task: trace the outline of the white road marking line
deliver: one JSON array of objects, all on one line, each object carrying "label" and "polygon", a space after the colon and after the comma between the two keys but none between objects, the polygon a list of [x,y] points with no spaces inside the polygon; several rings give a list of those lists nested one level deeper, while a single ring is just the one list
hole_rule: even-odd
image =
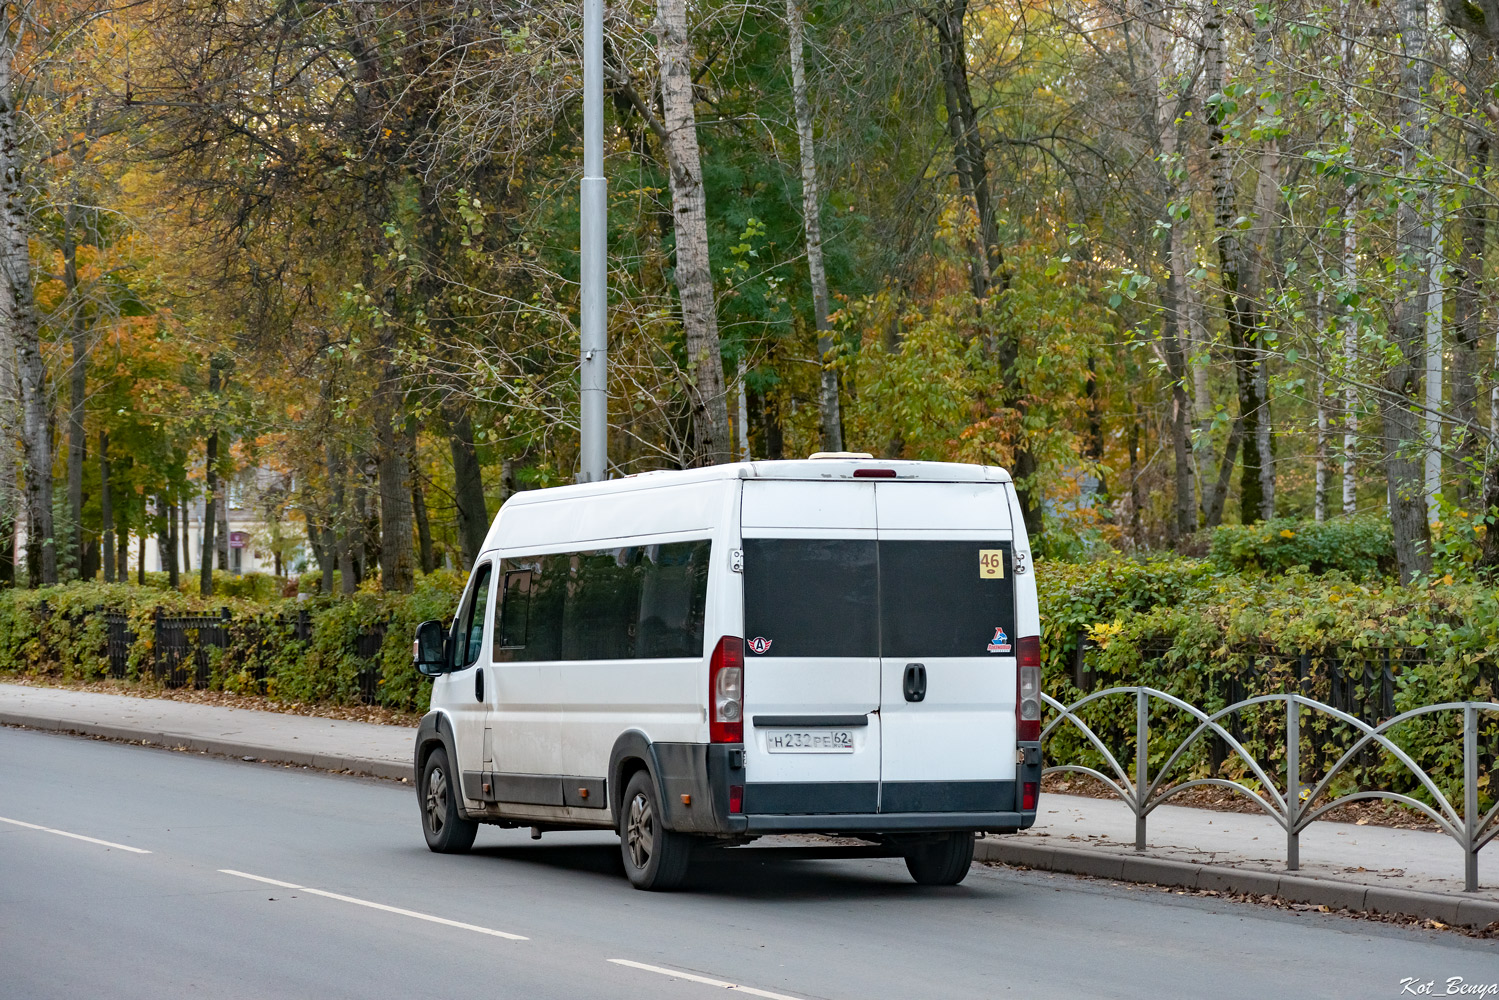
[{"label": "white road marking line", "polygon": [[305,886],[229,869],[219,869],[221,873],[303,892],[416,919],[515,941],[531,940],[524,936],[427,914]]},{"label": "white road marking line", "polygon": [[4,822],[25,828],[57,835],[138,854],[151,854],[151,851],[91,837],[7,818],[0,816],[0,822]]},{"label": "white road marking line", "polygon": [[801,1000],[799,998],[714,979],[668,968],[645,964],[623,959],[608,959],[610,963],[724,989],[731,990],[771,1000]]}]

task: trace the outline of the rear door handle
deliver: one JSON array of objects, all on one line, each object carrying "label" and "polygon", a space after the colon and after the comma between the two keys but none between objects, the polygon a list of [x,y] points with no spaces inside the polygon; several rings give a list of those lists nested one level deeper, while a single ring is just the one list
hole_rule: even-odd
[{"label": "rear door handle", "polygon": [[906,666],[903,678],[903,691],[906,702],[921,702],[924,698],[926,692],[927,682],[926,669],[924,665],[919,663],[911,663]]}]

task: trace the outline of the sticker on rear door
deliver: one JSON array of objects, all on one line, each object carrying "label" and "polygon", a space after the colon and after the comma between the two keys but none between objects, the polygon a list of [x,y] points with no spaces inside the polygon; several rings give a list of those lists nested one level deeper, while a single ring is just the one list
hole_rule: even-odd
[{"label": "sticker on rear door", "polygon": [[747,644],[751,651],[756,654],[763,654],[767,652],[772,644],[772,640],[761,637],[756,637],[749,640]]},{"label": "sticker on rear door", "polygon": [[994,635],[987,647],[988,653],[1007,653],[1011,652],[1011,645],[1008,637],[1002,627],[996,627]]},{"label": "sticker on rear door", "polygon": [[984,579],[1002,579],[1004,575],[1004,569],[1003,550],[981,549],[979,553],[979,578]]}]

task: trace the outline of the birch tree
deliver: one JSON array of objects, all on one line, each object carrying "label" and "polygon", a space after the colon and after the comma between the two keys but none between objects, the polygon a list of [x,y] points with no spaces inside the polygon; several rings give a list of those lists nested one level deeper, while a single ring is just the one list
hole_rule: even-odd
[{"label": "birch tree", "polygon": [[730,461],[731,449],[726,380],[724,376],[708,243],[707,211],[698,138],[692,74],[692,45],[688,26],[686,0],[659,0],[657,11],[659,82],[664,129],[661,136],[667,153],[676,254],[675,279],[678,288],[688,360],[689,395],[698,464],[712,465]]},{"label": "birch tree", "polygon": [[826,272],[823,259],[819,192],[814,140],[814,131],[806,80],[802,13],[798,0],[787,0],[787,18],[793,87],[793,99],[799,144],[803,212],[808,267],[811,286],[818,358],[821,369],[819,405],[823,448],[829,451],[843,451],[838,372],[833,359],[833,332],[828,316],[828,296]]},{"label": "birch tree", "polygon": [[19,105],[21,87],[16,64],[26,25],[24,5],[9,2],[0,7],[0,323],[5,325],[16,354],[21,399],[27,533],[27,563],[33,584],[53,584],[59,581],[53,519],[53,457],[49,379],[40,341],[40,323],[35,301],[29,242],[32,230],[25,189],[22,111]]}]

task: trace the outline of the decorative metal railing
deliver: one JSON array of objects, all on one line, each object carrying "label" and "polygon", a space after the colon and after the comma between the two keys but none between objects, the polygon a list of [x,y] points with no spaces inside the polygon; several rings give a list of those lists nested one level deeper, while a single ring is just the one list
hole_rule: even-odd
[{"label": "decorative metal railing", "polygon": [[[1464,853],[1465,889],[1478,889],[1477,853],[1499,834],[1499,802],[1485,814],[1479,815],[1480,761],[1491,755],[1479,753],[1480,716],[1499,712],[1497,702],[1452,702],[1420,707],[1372,725],[1336,707],[1293,693],[1269,694],[1242,700],[1210,713],[1162,690],[1138,686],[1111,688],[1091,693],[1070,705],[1042,696],[1055,714],[1042,731],[1043,745],[1066,723],[1076,728],[1112,774],[1081,763],[1056,763],[1044,773],[1074,772],[1090,776],[1106,785],[1132,810],[1136,821],[1136,850],[1146,849],[1147,817],[1156,807],[1192,787],[1217,786],[1245,796],[1278,823],[1287,834],[1287,869],[1300,868],[1299,837],[1308,825],[1335,808],[1356,801],[1378,799],[1394,801],[1419,812],[1456,841]],[[1391,730],[1420,717],[1445,712],[1462,712],[1462,808],[1460,812],[1429,771],[1389,737]],[[1256,758],[1224,722],[1248,708],[1284,703],[1284,784],[1273,775],[1279,769]],[[1077,711],[1119,695],[1135,699],[1134,777],[1093,727]],[[1386,754],[1405,769],[1430,802],[1390,789],[1365,788],[1334,794],[1334,779],[1349,772],[1349,764],[1370,751]],[[1301,759],[1303,711],[1351,726],[1357,734],[1319,777],[1305,782]],[[1167,784],[1203,738],[1217,738],[1264,793],[1242,782],[1211,775]],[[1161,701],[1197,720],[1194,728],[1172,751],[1154,775],[1149,774],[1151,700]]]}]

